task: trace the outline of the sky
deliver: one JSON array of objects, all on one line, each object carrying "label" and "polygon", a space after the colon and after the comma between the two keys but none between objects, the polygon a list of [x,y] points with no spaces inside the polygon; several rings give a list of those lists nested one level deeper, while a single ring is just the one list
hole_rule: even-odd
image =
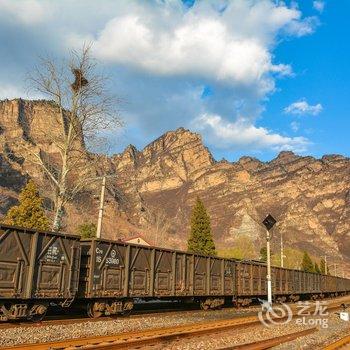
[{"label": "sky", "polygon": [[270,161],[282,150],[290,150],[298,154],[320,157],[325,154],[337,154],[350,155],[350,123],[348,113],[350,90],[349,74],[350,50],[347,39],[350,33],[347,15],[350,10],[350,0],[314,0],[291,1],[265,0],[153,0],[121,0],[117,1],[107,0],[0,0],[0,98],[39,98],[28,87],[25,78],[38,61],[39,56],[49,56],[58,60],[68,56],[70,50],[81,48],[84,42],[92,43],[93,54],[97,59],[102,70],[110,76],[110,90],[123,101],[119,108],[125,126],[118,132],[108,134],[112,144],[112,153],[120,152],[130,143],[141,149],[166,131],[183,127],[202,134],[203,141],[217,160],[224,158],[233,162],[243,156],[251,156]]}]

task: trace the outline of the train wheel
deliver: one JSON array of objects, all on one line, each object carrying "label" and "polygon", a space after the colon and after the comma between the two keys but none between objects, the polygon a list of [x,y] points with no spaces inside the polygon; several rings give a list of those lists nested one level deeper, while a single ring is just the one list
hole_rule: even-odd
[{"label": "train wheel", "polygon": [[123,310],[121,313],[122,316],[125,317],[130,315],[132,311],[133,310]]},{"label": "train wheel", "polygon": [[46,315],[46,310],[44,314],[39,314],[33,315],[29,317],[28,316],[29,321],[33,322],[36,323],[34,322],[39,322],[43,320]]},{"label": "train wheel", "polygon": [[209,310],[210,306],[206,303],[204,302],[206,301],[201,301],[200,303],[200,307],[201,309],[206,311]]},{"label": "train wheel", "polygon": [[133,309],[134,305],[133,300],[127,300],[123,301],[123,309],[121,315],[124,316],[129,316],[131,313]]},{"label": "train wheel", "polygon": [[27,318],[29,320],[33,322],[39,322],[43,320],[46,315],[48,307],[48,305],[40,304],[36,304],[31,307],[29,315]]},{"label": "train wheel", "polygon": [[89,303],[87,306],[87,313],[90,318],[96,318],[101,317],[103,313],[102,312],[99,308],[99,304],[97,303]]}]

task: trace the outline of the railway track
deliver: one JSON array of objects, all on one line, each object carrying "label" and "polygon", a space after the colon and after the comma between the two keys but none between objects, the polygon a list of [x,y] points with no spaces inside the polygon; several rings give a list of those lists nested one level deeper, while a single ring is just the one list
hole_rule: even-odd
[{"label": "railway track", "polygon": [[222,350],[259,350],[268,349],[274,346],[278,346],[279,345],[296,339],[310,334],[318,330],[314,327],[308,329],[276,337],[262,340],[250,343],[245,344],[226,347],[219,349]]},{"label": "railway track", "polygon": [[[50,316],[44,320],[39,322],[24,321],[20,322],[12,322],[0,323],[0,329],[6,329],[20,327],[38,327],[54,325],[65,325],[88,322],[92,322],[111,321],[127,319],[137,319],[145,317],[150,317],[156,315],[159,317],[179,315],[189,314],[195,312],[207,313],[205,311],[198,309],[179,309],[171,309],[159,311],[153,310],[142,311],[138,311],[134,314],[126,316],[106,316],[98,318],[91,318],[84,315],[73,315],[73,317],[69,315]],[[223,309],[228,313],[231,309],[234,314],[230,316],[232,319],[232,316],[238,317],[243,316],[241,311],[237,311],[237,309],[230,307]],[[254,306],[250,312],[249,308],[244,308],[244,316],[253,315],[257,313],[253,311],[256,306]]]},{"label": "railway track", "polygon": [[[51,315],[46,317],[45,320],[37,322],[27,321],[19,321],[0,323],[0,330],[19,327],[38,327],[52,325],[64,325],[87,322],[111,321],[119,319],[136,319],[151,316],[156,314],[161,317],[163,316],[180,314],[196,312],[208,312],[200,310],[197,306],[188,306],[185,308],[176,306],[176,308],[162,308],[161,311],[158,309],[136,309],[133,314],[126,316],[105,316],[98,318],[92,318],[85,316],[86,315],[77,313],[72,315]],[[260,309],[260,305],[253,305],[240,309],[229,306],[222,308],[227,311],[231,310],[239,317],[243,309],[245,315],[252,315],[257,307]],[[330,298],[321,300],[332,302],[328,305],[328,309],[333,309],[333,304],[337,302]],[[349,297],[342,297],[338,299],[340,303],[344,299],[350,301]],[[289,305],[293,308],[293,303]]]},{"label": "railway track", "polygon": [[[350,350],[350,335],[347,335],[347,336],[336,341],[324,347],[323,350]],[[350,334],[350,328],[349,330],[348,329],[349,333]]]},{"label": "railway track", "polygon": [[90,347],[97,349],[130,349],[134,347],[138,347],[156,344],[165,344],[170,342],[179,338],[186,338],[200,335],[220,332],[232,329],[236,329],[258,324],[260,323],[258,316],[249,316],[231,320],[223,320],[219,321],[177,326],[152,329],[136,332],[123,333],[116,335],[97,337],[92,337],[88,338],[41,344],[31,344],[14,347],[4,348],[4,350],[16,350],[20,349],[27,350],[41,350],[86,349]]},{"label": "railway track", "polygon": [[[235,319],[219,320],[201,323],[167,327],[147,330],[121,333],[116,335],[89,337],[88,338],[68,340],[38,344],[23,344],[19,346],[3,348],[9,350],[16,350],[20,349],[27,350],[31,349],[38,350],[89,349],[123,349],[140,348],[146,346],[160,346],[168,344],[180,339],[198,337],[210,334],[220,333],[233,329],[238,329],[260,324],[259,316],[256,315],[252,316],[236,317]],[[291,334],[267,340],[262,343],[258,342],[249,344],[243,344],[247,347],[230,347],[226,349],[264,349],[285,342],[292,340],[315,331],[314,327],[300,332]],[[328,309],[331,310],[339,308],[343,300],[338,300],[328,305]],[[283,320],[285,317],[276,317],[275,320]]]},{"label": "railway track", "polygon": [[[128,332],[115,335],[93,337],[40,344],[31,344],[5,348],[3,350],[16,350],[20,349],[27,350],[37,350],[92,349],[124,349],[141,348],[145,346],[164,346],[176,340],[218,333],[233,329],[239,329],[260,324],[259,316],[255,315],[226,320],[213,321],[209,322],[152,329],[135,332]],[[267,340],[261,341],[255,343],[240,345],[240,347],[231,347],[226,349],[263,349],[283,343],[314,332],[317,328],[311,328],[302,331]],[[341,302],[337,301],[330,305],[328,309],[335,309],[340,308]],[[275,320],[282,320],[286,317],[276,317]]]}]

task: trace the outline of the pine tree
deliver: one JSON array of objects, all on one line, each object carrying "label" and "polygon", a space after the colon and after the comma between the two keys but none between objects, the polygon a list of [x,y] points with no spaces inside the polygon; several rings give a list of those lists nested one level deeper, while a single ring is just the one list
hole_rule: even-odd
[{"label": "pine tree", "polygon": [[97,229],[96,224],[89,222],[91,223],[85,223],[81,225],[78,228],[78,230],[79,236],[80,234],[82,238],[91,238],[96,237],[96,233]]},{"label": "pine tree", "polygon": [[188,251],[190,252],[211,255],[217,255],[215,245],[213,240],[211,231],[210,218],[206,211],[204,205],[201,200],[197,197],[196,203],[192,211],[191,220],[191,228],[190,237],[188,241]]},{"label": "pine tree", "polygon": [[322,274],[326,274],[326,264],[324,259],[321,259],[320,264],[320,271]]},{"label": "pine tree", "polygon": [[318,262],[315,262],[314,267],[314,272],[315,272],[319,274],[321,273],[321,271],[317,263]]},{"label": "pine tree", "polygon": [[306,272],[315,272],[314,265],[310,257],[306,251],[305,250],[303,255],[301,269]]},{"label": "pine tree", "polygon": [[267,249],[265,246],[261,248],[260,251],[260,261],[265,262],[267,262]]},{"label": "pine tree", "polygon": [[5,224],[40,230],[49,230],[49,220],[46,215],[42,205],[43,201],[39,194],[36,185],[31,179],[27,184],[22,190],[19,196],[19,205],[13,207],[9,209],[5,217],[4,222]]}]

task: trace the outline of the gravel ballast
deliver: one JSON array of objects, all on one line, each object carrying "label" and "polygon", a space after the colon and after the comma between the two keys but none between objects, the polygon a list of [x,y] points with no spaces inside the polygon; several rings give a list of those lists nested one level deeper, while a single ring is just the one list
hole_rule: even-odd
[{"label": "gravel ballast", "polygon": [[[244,309],[227,309],[212,311],[204,311],[178,312],[174,313],[145,315],[140,317],[120,318],[113,320],[103,319],[96,321],[88,321],[84,320],[72,324],[42,325],[35,327],[20,326],[1,330],[0,347],[30,343],[39,343],[97,336],[111,335],[120,333],[197,323],[216,320],[230,319],[258,312],[259,307]],[[250,326],[243,329],[233,329],[228,331],[177,340],[161,345],[158,349],[180,350],[185,349],[218,349],[240,344],[271,338],[303,330],[315,326],[311,323],[297,324],[294,319],[287,324],[279,324],[268,327],[260,325]],[[327,316],[328,327],[324,328],[316,325],[318,330],[311,334],[290,342],[286,343],[274,348],[279,350],[320,349],[325,345],[350,333],[350,323],[340,320],[338,315],[333,312]]]},{"label": "gravel ballast", "polygon": [[98,321],[81,321],[69,324],[59,324],[32,326],[21,326],[1,329],[0,346],[4,347],[9,346],[27,343],[39,343],[97,336],[111,335],[124,332],[139,331],[149,329],[167,327],[224,319],[229,319],[246,315],[250,315],[260,309],[259,307],[250,308],[237,310],[232,308],[212,311],[206,311],[196,310],[192,312],[182,312],[167,313],[165,316],[160,313],[140,317],[118,318],[114,320],[107,320],[102,318]]}]

